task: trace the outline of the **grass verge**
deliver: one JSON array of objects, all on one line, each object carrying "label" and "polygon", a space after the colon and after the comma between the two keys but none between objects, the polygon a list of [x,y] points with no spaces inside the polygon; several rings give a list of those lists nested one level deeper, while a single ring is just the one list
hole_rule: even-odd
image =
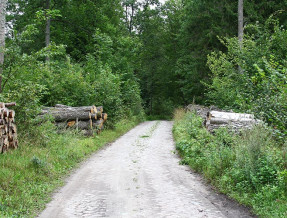
[{"label": "grass verge", "polygon": [[287,217],[287,144],[283,145],[278,143],[272,139],[270,132],[266,128],[258,126],[251,130],[242,132],[242,135],[234,135],[225,129],[218,129],[213,136],[206,129],[202,128],[202,119],[197,115],[190,113],[186,113],[182,110],[177,110],[175,114],[175,122],[173,132],[177,149],[182,157],[181,163],[188,165],[196,171],[204,175],[205,178],[222,192],[235,199],[242,204],[251,208],[254,213],[261,217]]},{"label": "grass verge", "polygon": [[136,118],[128,121],[126,120],[121,121],[115,125],[115,129],[103,131],[101,135],[88,138],[84,137],[72,132],[67,132],[63,134],[57,134],[53,125],[48,123],[38,127],[34,137],[23,137],[27,140],[22,141],[19,149],[0,155],[0,217],[33,217],[40,211],[44,209],[46,203],[49,202],[51,194],[55,189],[63,185],[65,177],[83,160],[106,144],[113,141],[117,138],[125,133],[139,123]]}]

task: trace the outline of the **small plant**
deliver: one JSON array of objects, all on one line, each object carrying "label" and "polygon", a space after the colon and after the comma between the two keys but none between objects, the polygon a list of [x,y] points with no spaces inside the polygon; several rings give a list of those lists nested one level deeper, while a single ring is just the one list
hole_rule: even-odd
[{"label": "small plant", "polygon": [[42,160],[36,156],[33,156],[32,160],[31,158],[31,163],[34,168],[39,169],[44,168],[48,165],[47,164],[44,160]]}]

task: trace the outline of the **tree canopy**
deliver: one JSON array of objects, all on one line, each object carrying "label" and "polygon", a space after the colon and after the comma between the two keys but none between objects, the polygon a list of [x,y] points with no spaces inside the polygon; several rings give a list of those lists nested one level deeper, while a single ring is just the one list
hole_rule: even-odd
[{"label": "tree canopy", "polygon": [[[168,0],[164,4],[157,0],[104,0],[42,0],[8,0],[6,16],[7,24],[5,60],[2,83],[3,87],[2,98],[20,98],[18,90],[32,89],[31,96],[25,96],[35,105],[52,105],[56,103],[63,103],[74,105],[98,103],[107,105],[107,109],[114,115],[119,115],[128,110],[133,114],[145,112],[151,115],[170,115],[175,107],[187,105],[192,102],[203,104],[216,104],[222,107],[235,107],[239,110],[254,110],[259,106],[252,103],[270,94],[259,93],[251,88],[241,93],[241,87],[245,86],[247,81],[233,77],[233,73],[239,66],[243,68],[243,78],[260,81],[260,85],[265,86],[264,80],[256,78],[260,71],[270,70],[266,64],[271,62],[278,63],[277,67],[281,74],[281,84],[279,93],[286,89],[286,61],[286,50],[282,47],[286,42],[286,34],[284,30],[287,21],[286,12],[281,10],[287,7],[287,1],[244,1],[244,38],[242,52],[238,47],[237,40],[238,0],[217,1],[213,0]],[[47,20],[50,20],[50,45],[45,44]],[[228,61],[230,62],[223,75],[217,75]],[[246,95],[251,95],[253,100],[241,100]],[[274,118],[265,117],[272,123]],[[45,58],[49,57],[49,62],[45,63]],[[224,84],[230,85],[230,91]],[[221,94],[221,88],[227,92]],[[225,99],[218,100],[227,94]],[[285,105],[278,103],[279,108]],[[240,84],[234,85],[239,80]],[[274,98],[279,96],[274,93]]]}]

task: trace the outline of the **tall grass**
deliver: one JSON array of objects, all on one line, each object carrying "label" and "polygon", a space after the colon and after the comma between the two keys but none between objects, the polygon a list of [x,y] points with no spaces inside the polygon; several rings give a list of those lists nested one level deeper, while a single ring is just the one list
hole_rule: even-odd
[{"label": "tall grass", "polygon": [[262,217],[287,217],[287,164],[286,145],[279,144],[273,139],[269,130],[262,126],[258,126],[249,131],[243,131],[241,135],[234,135],[226,129],[218,129],[213,136],[202,127],[202,119],[196,115],[191,113],[184,113],[178,110],[175,114],[175,124],[173,130],[177,148],[182,157],[182,163],[190,165],[195,170],[200,173],[222,192],[234,198],[244,205],[251,207],[254,213]]},{"label": "tall grass", "polygon": [[139,122],[136,118],[128,121],[124,120],[117,123],[115,129],[103,131],[101,135],[87,138],[80,135],[74,132],[66,132],[62,134],[57,134],[53,126],[48,123],[39,127],[36,132],[35,136],[28,138],[28,134],[22,133],[22,138],[19,149],[0,155],[0,217],[33,217],[44,208],[45,204],[50,200],[50,195],[55,189],[63,184],[63,178],[84,159],[107,143],[112,141],[132,128]]}]

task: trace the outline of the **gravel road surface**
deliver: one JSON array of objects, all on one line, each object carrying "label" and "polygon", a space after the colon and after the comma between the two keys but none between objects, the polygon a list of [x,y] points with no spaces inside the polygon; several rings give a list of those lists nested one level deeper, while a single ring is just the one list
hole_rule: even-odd
[{"label": "gravel road surface", "polygon": [[101,217],[138,218],[144,217],[159,218],[163,217],[172,218],[207,217],[211,218],[228,217],[232,218],[241,217],[251,217],[246,209],[229,200],[222,195],[216,194],[210,187],[205,184],[200,176],[194,173],[186,166],[179,165],[180,160],[175,151],[175,147],[172,135],[172,122],[166,121],[152,121],[143,123],[139,125],[110,145],[95,154],[87,161],[67,180],[67,184],[54,195],[53,199],[38,217],[45,218]]}]

